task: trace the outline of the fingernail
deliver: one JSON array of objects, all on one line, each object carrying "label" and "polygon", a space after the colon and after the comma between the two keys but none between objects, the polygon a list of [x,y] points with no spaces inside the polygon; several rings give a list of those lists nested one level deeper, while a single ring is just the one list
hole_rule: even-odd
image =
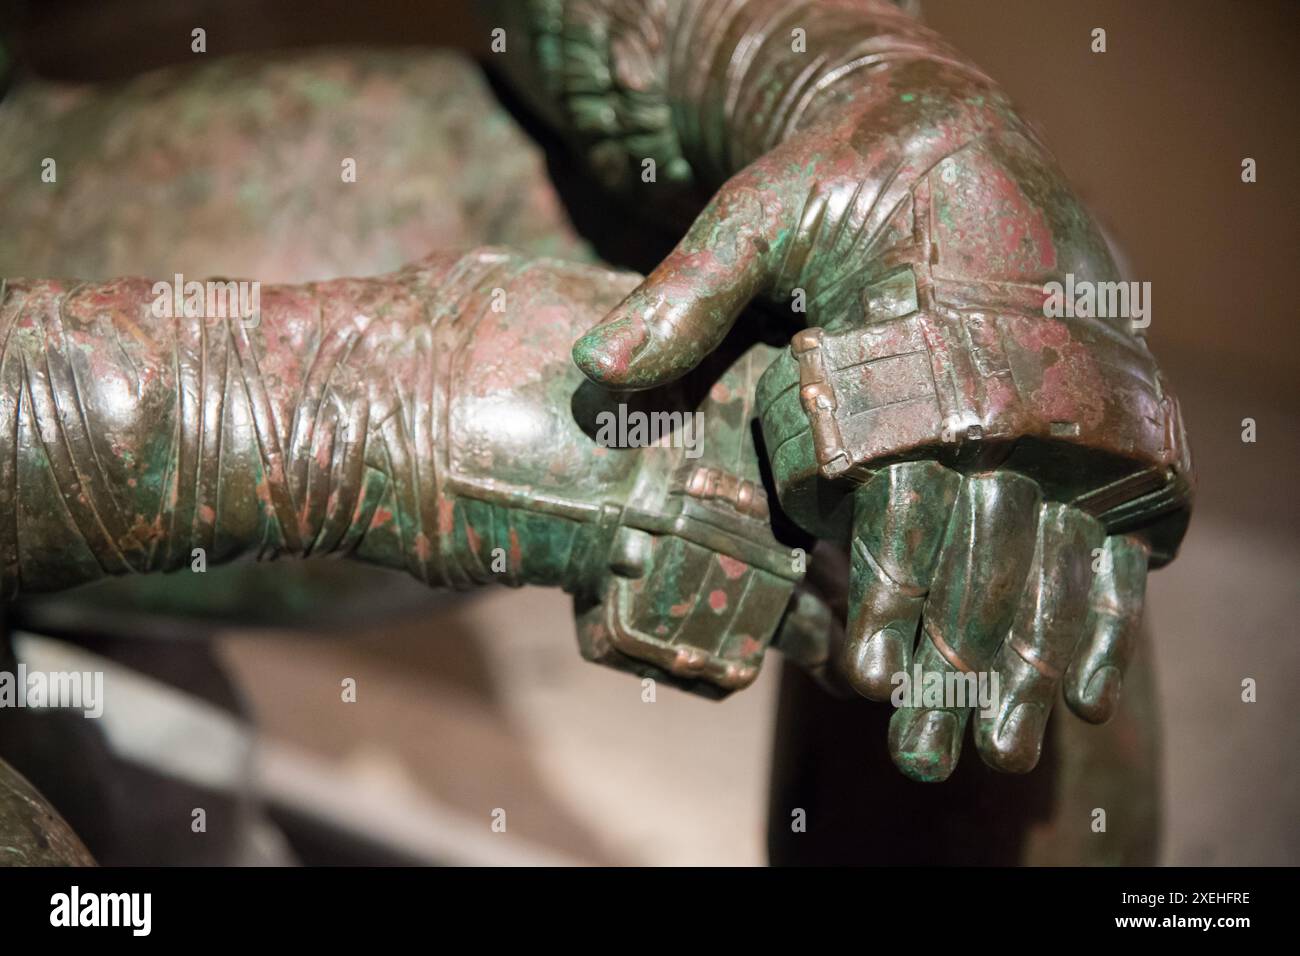
[{"label": "fingernail", "polygon": [[891,720],[890,731],[891,755],[896,765],[907,777],[924,782],[938,782],[947,779],[955,768],[957,761],[956,745],[959,741],[959,723],[955,714],[949,711],[931,711],[908,708],[897,711]]},{"label": "fingernail", "polygon": [[1112,665],[1100,667],[1092,676],[1082,696],[1081,703],[1087,712],[1083,716],[1090,721],[1098,723],[1108,720],[1114,713],[1118,703],[1122,685],[1122,674],[1118,668]]},{"label": "fingernail", "polygon": [[893,679],[896,674],[905,673],[907,668],[904,643],[901,633],[891,628],[884,628],[867,638],[857,637],[850,640],[846,647],[846,677],[857,692],[870,699],[883,701],[890,698],[894,688]]},{"label": "fingernail", "polygon": [[624,384],[635,360],[650,342],[646,326],[640,319],[624,316],[615,321],[595,327],[580,338],[572,349],[573,360],[586,376],[599,384]]},{"label": "fingernail", "polygon": [[984,757],[995,769],[1010,773],[1027,773],[1037,765],[1040,755],[1047,714],[1041,705],[1033,703],[1020,703],[998,726],[991,748],[986,747]]}]

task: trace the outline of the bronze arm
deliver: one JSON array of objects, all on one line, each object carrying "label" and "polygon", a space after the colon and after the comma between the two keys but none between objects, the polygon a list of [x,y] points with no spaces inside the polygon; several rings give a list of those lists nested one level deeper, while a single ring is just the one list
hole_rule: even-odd
[{"label": "bronze arm", "polygon": [[[636,283],[636,276],[487,249],[464,255],[433,255],[393,275],[261,288],[239,299],[239,282],[171,283],[129,278],[98,284],[58,280],[8,280],[0,296],[0,443],[1,579],[5,595],[69,587],[107,575],[191,570],[242,556],[346,556],[408,572],[429,585],[462,588],[492,582],[560,586],[574,595],[581,646],[586,656],[715,695],[751,683],[803,572],[790,547],[773,537],[754,444],[753,383],[773,352],[760,345],[698,378],[626,406],[585,381],[568,358],[571,338]],[[630,411],[682,425],[651,444],[601,426]]]}]

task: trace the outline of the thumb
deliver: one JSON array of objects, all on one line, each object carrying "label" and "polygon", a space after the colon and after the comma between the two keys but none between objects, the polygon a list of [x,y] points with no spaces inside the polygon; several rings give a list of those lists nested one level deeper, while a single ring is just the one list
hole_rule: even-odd
[{"label": "thumb", "polygon": [[771,191],[763,193],[751,186],[733,181],[725,186],[692,225],[684,238],[661,264],[597,326],[580,338],[573,348],[573,360],[589,379],[608,388],[638,390],[666,384],[689,372],[721,342],[747,304],[770,284],[780,233],[781,204],[771,202]]}]

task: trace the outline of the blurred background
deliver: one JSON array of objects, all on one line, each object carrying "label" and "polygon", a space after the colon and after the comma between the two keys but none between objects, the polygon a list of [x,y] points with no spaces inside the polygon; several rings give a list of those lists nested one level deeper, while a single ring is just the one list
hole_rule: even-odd
[{"label": "blurred background", "polygon": [[[291,566],[236,570],[196,597],[174,582],[27,604],[9,611],[19,657],[31,666],[105,669],[114,704],[101,722],[0,711],[0,753],[42,788],[103,862],[308,862],[764,864],[781,667],[772,659],[756,686],[718,705],[665,688],[645,703],[639,681],[580,661],[565,595],[533,589],[446,596],[368,569],[334,565],[310,576]],[[1300,714],[1300,516],[1295,477],[1300,461],[1300,320],[1292,279],[1300,246],[1297,119],[1300,5],[1282,0],[923,0],[922,17],[1001,82],[1042,134],[1126,261],[1129,278],[1152,283],[1151,345],[1182,401],[1200,477],[1194,520],[1178,561],[1150,578],[1147,615],[1163,754],[1155,776],[1163,807],[1149,851],[1166,864],[1298,864],[1300,789],[1295,740]],[[338,0],[44,0],[0,5],[0,38],[15,79],[0,106],[0,275],[239,274],[288,281],[390,269],[435,244],[506,243],[544,254],[602,258],[645,271],[668,240],[630,218],[599,223],[582,177],[467,57],[485,59],[485,33],[458,4]],[[884,732],[869,719],[870,732],[837,727],[830,761],[881,763]],[[158,213],[184,194],[186,169],[229,171],[183,218]],[[375,160],[350,194],[337,189],[337,143]],[[38,158],[53,154],[67,171],[58,196],[37,186]],[[193,27],[207,30],[202,66],[190,50]],[[282,98],[258,121],[258,96],[287,89]],[[357,702],[340,702],[340,680],[356,679]],[[191,831],[192,808],[207,810],[207,834]],[[1242,679],[1258,681],[1258,702],[1241,702]],[[1090,52],[1093,28],[1106,29],[1106,53]],[[1258,182],[1241,182],[1244,158],[1257,161]],[[312,228],[323,207],[340,230]],[[325,170],[315,186],[301,172],[316,161]],[[491,830],[495,810],[506,811],[506,833]],[[1256,441],[1243,442],[1243,419],[1255,421]]]}]

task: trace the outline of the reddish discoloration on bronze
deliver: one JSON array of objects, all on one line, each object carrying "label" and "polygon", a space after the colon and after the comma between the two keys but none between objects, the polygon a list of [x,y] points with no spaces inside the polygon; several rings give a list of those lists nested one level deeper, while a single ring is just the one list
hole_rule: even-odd
[{"label": "reddish discoloration on bronze", "polygon": [[737,580],[749,569],[749,565],[728,556],[720,554],[717,559],[719,564],[727,578],[731,580]]},{"label": "reddish discoloration on bronze", "polygon": [[[501,244],[533,255],[588,260],[591,253],[575,233],[545,172],[544,156],[495,98],[474,61],[450,51],[352,50],[282,51],[276,55],[197,57],[191,63],[111,85],[60,86],[28,77],[7,91],[0,126],[9,145],[0,162],[0,275],[71,275],[96,280],[122,275],[250,276],[269,282],[302,282],[344,275],[379,275],[435,250]],[[57,188],[32,188],[30,172],[47,155],[57,156],[62,174]],[[357,181],[341,182],[341,159],[358,159]],[[40,144],[23,133],[42,129]],[[52,229],[47,224],[67,222],[76,227]]]},{"label": "reddish discoloration on bronze", "polygon": [[509,529],[509,546],[508,553],[511,567],[516,568],[522,567],[523,561],[523,553],[522,546],[518,532],[514,526]]}]

